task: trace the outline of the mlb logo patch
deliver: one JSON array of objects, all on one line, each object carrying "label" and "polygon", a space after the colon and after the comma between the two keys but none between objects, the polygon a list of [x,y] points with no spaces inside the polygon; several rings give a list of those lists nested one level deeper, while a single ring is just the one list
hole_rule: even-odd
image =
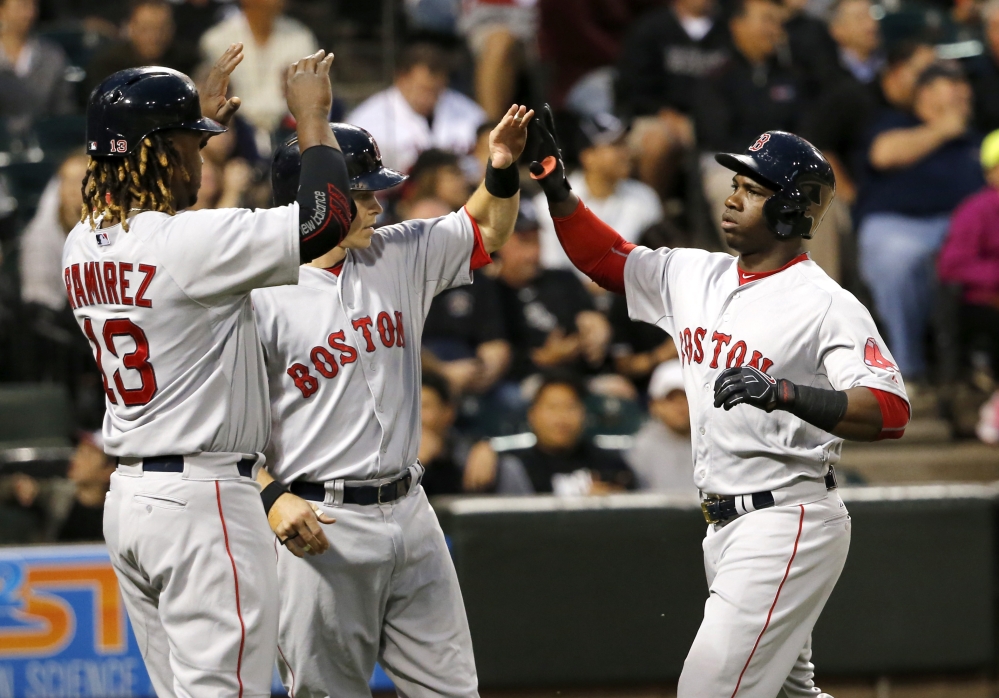
[{"label": "mlb logo patch", "polygon": [[96,141],[89,141],[88,144],[88,151],[93,151],[97,150],[98,145]]},{"label": "mlb logo patch", "polygon": [[111,243],[107,233],[103,232],[99,232],[95,235],[98,246],[109,246]]}]

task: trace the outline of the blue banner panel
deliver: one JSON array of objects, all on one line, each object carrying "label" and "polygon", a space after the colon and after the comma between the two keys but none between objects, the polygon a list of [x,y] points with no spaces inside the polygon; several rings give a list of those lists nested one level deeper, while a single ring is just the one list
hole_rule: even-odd
[{"label": "blue banner panel", "polygon": [[103,698],[150,697],[154,694],[132,631],[107,552],[103,545],[29,547],[0,549],[0,698]]},{"label": "blue banner panel", "polygon": [[[89,545],[0,548],[0,698],[154,698],[155,694],[135,640],[107,551],[103,544]],[[371,682],[373,691],[392,690],[392,683],[377,666]],[[274,694],[283,695],[284,691],[275,673]]]}]

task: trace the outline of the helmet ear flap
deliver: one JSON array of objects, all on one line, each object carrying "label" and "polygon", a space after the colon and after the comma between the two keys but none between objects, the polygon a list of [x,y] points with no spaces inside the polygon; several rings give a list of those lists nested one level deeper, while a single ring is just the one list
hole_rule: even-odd
[{"label": "helmet ear flap", "polygon": [[779,239],[785,240],[798,236],[805,238],[811,238],[811,222],[804,217],[809,207],[801,193],[796,188],[789,191],[779,191],[772,196],[764,203],[763,212],[768,225]]}]

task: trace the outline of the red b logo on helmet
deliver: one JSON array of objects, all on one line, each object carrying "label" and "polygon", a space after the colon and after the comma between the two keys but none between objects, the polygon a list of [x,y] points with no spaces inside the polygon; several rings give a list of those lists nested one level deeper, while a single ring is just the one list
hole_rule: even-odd
[{"label": "red b logo on helmet", "polygon": [[749,147],[749,151],[755,152],[760,150],[770,139],[770,133],[763,133],[757,140],[753,145]]}]

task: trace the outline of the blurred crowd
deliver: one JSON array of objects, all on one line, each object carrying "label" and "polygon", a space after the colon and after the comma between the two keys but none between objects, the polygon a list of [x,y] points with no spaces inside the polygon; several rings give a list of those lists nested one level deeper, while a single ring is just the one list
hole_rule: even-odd
[{"label": "blurred crowd", "polygon": [[[269,206],[269,153],[295,129],[282,94],[284,66],[321,46],[336,53],[332,118],[360,125],[374,134],[386,165],[409,173],[409,181],[386,194],[383,223],[440,216],[460,208],[483,177],[490,130],[512,102],[553,106],[574,189],[599,217],[636,244],[726,250],[717,227],[732,177],[712,159],[717,151],[742,151],[767,129],[790,130],[810,140],[827,156],[837,173],[838,197],[808,249],[815,262],[872,308],[907,383],[916,416],[950,421],[956,434],[999,442],[999,132],[999,0],[538,0],[399,0],[392,18],[380,15],[385,3],[340,3],[328,0],[0,0],[0,381],[63,383],[79,427],[96,430],[103,415],[103,396],[89,347],[75,326],[60,278],[61,243],[81,214],[83,108],[91,88],[117,69],[153,64],[176,68],[201,81],[212,61],[232,42],[243,42],[245,56],[230,85],[243,104],[231,130],[208,143],[199,207]],[[602,291],[572,268],[557,240],[544,198],[524,173],[521,210],[513,237],[469,287],[448,290],[433,302],[424,335],[423,436],[420,453],[430,494],[470,492],[583,494],[642,489],[691,491],[689,422],[674,342],[659,329],[630,321],[624,299]],[[0,478],[0,501],[22,513],[40,510],[44,489],[19,475]],[[364,67],[363,42],[391,49],[392,77]]]}]

